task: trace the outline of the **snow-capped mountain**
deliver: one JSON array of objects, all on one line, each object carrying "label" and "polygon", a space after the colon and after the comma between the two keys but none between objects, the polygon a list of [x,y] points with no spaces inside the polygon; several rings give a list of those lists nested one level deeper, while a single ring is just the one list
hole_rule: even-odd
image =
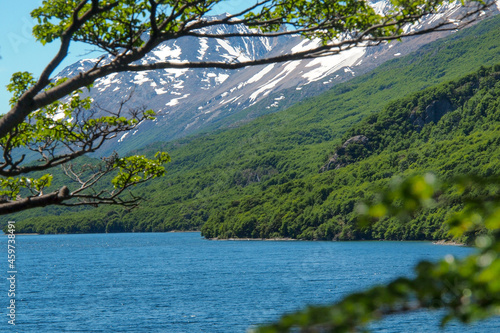
[{"label": "snow-capped mountain", "polygon": [[[368,48],[357,47],[336,55],[315,59],[301,60],[244,68],[239,70],[207,69],[170,69],[141,72],[112,74],[96,81],[91,92],[93,98],[102,108],[111,109],[132,94],[127,107],[139,107],[144,106],[157,112],[157,119],[152,122],[144,122],[135,130],[122,135],[107,149],[129,150],[124,147],[138,147],[154,141],[165,141],[180,137],[214,124],[259,102],[268,96],[274,96],[264,108],[268,112],[279,109],[285,102],[290,91],[300,91],[304,86],[315,85],[314,93],[319,93],[338,83],[368,71],[387,60],[410,53],[423,45],[448,34],[441,32]],[[243,61],[303,50],[317,44],[315,40],[305,40],[298,36],[283,36],[278,38],[261,38],[239,37],[223,39],[184,37],[175,41],[163,43],[142,59],[141,63],[152,63],[160,61]],[[58,76],[69,77],[94,66],[98,59],[85,59],[65,68]],[[419,29],[440,19],[446,15],[459,15],[458,3],[444,7],[441,14],[435,15],[408,29]],[[214,34],[248,32],[248,28],[242,25],[206,27],[204,32]],[[388,1],[372,1],[372,6],[378,11],[385,11]]]}]

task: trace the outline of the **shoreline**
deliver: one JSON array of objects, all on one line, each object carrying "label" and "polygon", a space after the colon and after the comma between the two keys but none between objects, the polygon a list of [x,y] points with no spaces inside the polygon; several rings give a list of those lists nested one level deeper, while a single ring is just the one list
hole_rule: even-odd
[{"label": "shoreline", "polygon": [[301,240],[290,238],[226,238],[221,239],[217,238],[207,238],[207,240],[214,241],[299,241]]},{"label": "shoreline", "polygon": [[[307,241],[311,242],[320,241],[333,242],[337,242],[337,240],[303,240],[286,237],[287,238],[281,238],[277,237],[278,238],[212,238],[206,238],[206,240],[213,241]],[[202,231],[198,230],[191,230],[187,231],[179,230],[171,230],[173,231],[155,232],[127,232],[107,233],[103,232],[93,233],[76,233],[68,234],[70,233],[51,234],[29,233],[16,233],[13,235],[20,236],[28,236],[51,235],[72,235],[95,234],[110,234],[133,233],[198,233]],[[424,242],[430,242],[434,245],[449,246],[467,246],[466,244],[454,241],[448,240],[418,240]],[[384,239],[370,240],[361,239],[359,240],[348,240],[351,241],[357,242],[368,241],[389,241]],[[416,241],[414,240],[399,240],[402,241]],[[4,234],[6,233],[0,235],[6,236],[11,234]]]},{"label": "shoreline", "polygon": [[466,244],[448,240],[437,240],[439,241],[431,240],[392,240],[378,239],[374,239],[366,240],[368,239],[346,240],[308,240],[289,238],[206,238],[207,240],[214,241],[282,241],[321,242],[374,242],[378,241],[385,242],[383,241],[396,242],[430,242],[434,245],[453,246],[467,246]]},{"label": "shoreline", "polygon": [[[193,230],[188,231],[176,230],[171,230],[173,231],[155,232],[142,232],[144,231],[136,232],[120,232],[108,233],[104,232],[86,233],[59,233],[55,234],[49,233],[50,234],[30,233],[14,233],[14,235],[18,236],[23,235],[21,236],[40,235],[78,235],[99,234],[114,234],[135,233],[198,233],[201,231]],[[9,233],[7,234],[5,233],[1,234],[0,235],[1,236],[7,236],[11,234]]]},{"label": "shoreline", "polygon": [[[14,233],[13,235],[18,236],[22,235],[23,236],[37,235],[41,235],[38,233]],[[3,233],[5,234],[1,234],[4,236],[12,235],[10,233]]]},{"label": "shoreline", "polygon": [[458,242],[445,240],[440,240],[438,241],[434,241],[431,243],[435,245],[450,246],[466,246],[466,244]]}]

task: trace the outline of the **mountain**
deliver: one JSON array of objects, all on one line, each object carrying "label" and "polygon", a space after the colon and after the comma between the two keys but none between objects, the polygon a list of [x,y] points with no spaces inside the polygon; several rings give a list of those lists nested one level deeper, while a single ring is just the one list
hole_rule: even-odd
[{"label": "mountain", "polygon": [[[290,108],[264,116],[234,128],[199,134],[169,142],[156,143],[134,153],[151,155],[160,150],[169,152],[172,158],[167,175],[135,190],[144,200],[138,209],[130,211],[117,207],[102,207],[73,212],[61,207],[31,210],[5,218],[17,221],[15,229],[21,232],[57,233],[139,231],[198,230],[202,227],[207,237],[287,236],[301,238],[327,238],[338,234],[338,239],[367,238],[386,238],[427,239],[444,237],[446,230],[440,230],[444,209],[425,220],[425,216],[402,227],[387,221],[377,226],[372,233],[355,233],[353,208],[358,200],[368,196],[391,179],[413,173],[433,171],[446,177],[465,170],[494,175],[500,168],[496,165],[498,150],[498,108],[497,104],[498,66],[485,68],[500,63],[500,15],[479,24],[427,45],[409,55],[388,61],[371,72],[336,86],[317,97],[306,99]],[[331,165],[328,171],[318,173],[336,155],[340,163]],[[357,136],[366,136],[369,146],[360,146],[365,140],[349,140]],[[56,175],[55,181],[64,182],[64,178]],[[59,188],[63,183],[54,183],[54,188]],[[357,141],[358,145],[346,144]]]},{"label": "mountain", "polygon": [[[130,108],[145,106],[157,112],[158,118],[153,122],[143,122],[136,130],[125,133],[105,147],[100,153],[108,153],[113,150],[124,153],[152,142],[172,140],[205,129],[212,129],[231,125],[241,120],[240,113],[246,110],[245,121],[267,113],[275,112],[303,99],[330,89],[335,85],[367,72],[386,61],[408,54],[423,45],[450,33],[443,32],[406,39],[402,42],[387,43],[374,47],[357,47],[329,57],[243,68],[239,70],[207,69],[171,69],[132,73],[116,73],[97,80],[91,92],[92,98],[102,107],[109,110],[132,94],[131,98],[127,104]],[[297,35],[274,38],[259,38],[241,37],[217,39],[187,37],[161,44],[140,61],[146,63],[169,60],[197,62],[202,61],[241,61],[277,55],[287,52],[296,52],[317,45],[316,40],[305,40]],[[459,2],[442,7],[440,15],[428,17],[408,30],[416,30],[447,17],[453,18],[460,14]],[[86,58],[64,69],[58,77],[71,77],[81,71],[92,68],[98,60]],[[206,28],[202,31],[213,34],[250,32],[244,25],[229,26],[225,25]],[[372,6],[380,13],[388,6],[388,0],[372,1]],[[488,15],[498,13],[496,6]]]}]

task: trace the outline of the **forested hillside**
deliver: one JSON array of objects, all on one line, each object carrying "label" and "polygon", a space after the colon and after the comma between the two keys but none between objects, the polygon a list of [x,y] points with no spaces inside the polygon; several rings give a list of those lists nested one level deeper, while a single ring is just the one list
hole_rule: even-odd
[{"label": "forested hillside", "polygon": [[389,104],[382,112],[370,116],[346,132],[341,140],[346,143],[338,147],[334,156],[324,168],[323,174],[307,177],[281,185],[267,188],[262,194],[247,197],[240,201],[229,204],[218,214],[212,215],[202,229],[204,237],[288,237],[307,239],[442,239],[447,237],[447,230],[442,229],[442,223],[448,215],[461,207],[453,200],[457,193],[443,193],[438,200],[442,205],[425,211],[405,224],[398,223],[395,219],[382,220],[369,229],[357,231],[355,208],[360,199],[369,200],[394,177],[432,172],[444,179],[457,175],[471,174],[485,177],[499,174],[500,167],[500,64],[490,68],[482,68],[477,72],[461,79],[434,87]]},{"label": "forested hillside", "polygon": [[146,187],[137,188],[137,192],[147,198],[141,207],[132,211],[108,207],[72,212],[56,208],[30,211],[10,217],[18,221],[17,232],[53,233],[188,230],[201,229],[205,237],[289,237],[305,239],[438,239],[447,237],[441,226],[444,216],[456,208],[453,203],[453,193],[444,193],[441,201],[449,203],[425,212],[406,224],[400,225],[391,220],[383,220],[367,231],[356,230],[355,204],[361,199],[369,198],[381,187],[395,177],[431,171],[448,178],[455,174],[472,173],[491,176],[499,171],[500,87],[500,65],[492,66],[500,61],[500,19],[495,18],[427,46],[412,55],[389,62],[371,73],[338,86],[319,97],[302,102],[286,110],[260,118],[237,128],[199,135],[169,143],[156,143],[145,151],[165,150],[171,154],[173,162],[167,167],[169,174]]}]

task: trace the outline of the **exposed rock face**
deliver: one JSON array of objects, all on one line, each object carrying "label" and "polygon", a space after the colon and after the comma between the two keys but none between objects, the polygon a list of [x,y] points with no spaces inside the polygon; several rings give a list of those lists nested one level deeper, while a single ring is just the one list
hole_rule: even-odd
[{"label": "exposed rock face", "polygon": [[347,148],[347,146],[353,143],[356,143],[367,144],[369,140],[366,136],[362,135],[359,135],[352,137],[345,141],[343,145],[342,144],[342,148]]},{"label": "exposed rock face", "polygon": [[334,169],[338,169],[348,164],[346,163],[340,162],[339,160],[339,156],[340,150],[344,152],[346,148],[350,145],[354,143],[359,143],[366,146],[368,144],[369,140],[366,136],[362,135],[358,135],[353,137],[352,137],[345,141],[343,144],[337,151],[319,171],[319,173]]},{"label": "exposed rock face", "polygon": [[439,121],[445,114],[453,110],[453,107],[451,103],[448,98],[444,97],[438,100],[434,100],[426,107],[424,112],[420,115],[417,115],[416,110],[413,110],[410,115],[410,119],[414,126],[421,128],[426,124],[431,122],[435,123]]}]

